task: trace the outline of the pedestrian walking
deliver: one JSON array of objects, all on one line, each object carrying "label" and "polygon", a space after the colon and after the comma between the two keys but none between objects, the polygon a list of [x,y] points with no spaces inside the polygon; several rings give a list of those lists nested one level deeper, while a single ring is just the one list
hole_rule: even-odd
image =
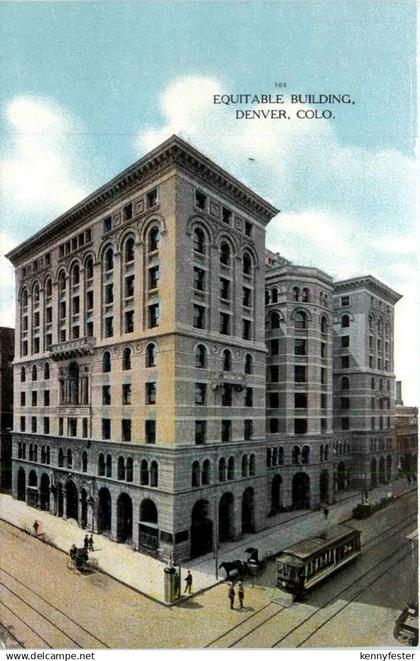
[{"label": "pedestrian walking", "polygon": [[326,506],[323,511],[324,516],[325,520],[327,520],[329,515],[329,510]]},{"label": "pedestrian walking", "polygon": [[94,544],[93,535],[91,534],[88,541],[88,545],[89,551],[94,551]]},{"label": "pedestrian walking", "polygon": [[235,594],[234,585],[232,584],[230,584],[228,595],[230,603],[230,608],[233,609],[234,609],[234,604]]},{"label": "pedestrian walking", "polygon": [[244,606],[244,587],[242,582],[239,582],[238,585],[238,596],[240,605],[240,609],[242,609]]},{"label": "pedestrian walking", "polygon": [[86,533],[84,540],[84,547],[87,551],[89,547],[89,538],[87,534]]},{"label": "pedestrian walking", "polygon": [[36,536],[38,535],[39,523],[36,519],[33,524],[33,527],[34,533]]},{"label": "pedestrian walking", "polygon": [[192,576],[190,571],[188,570],[186,578],[184,579],[185,581],[185,586],[184,593],[186,593],[191,594],[192,590],[193,577]]}]

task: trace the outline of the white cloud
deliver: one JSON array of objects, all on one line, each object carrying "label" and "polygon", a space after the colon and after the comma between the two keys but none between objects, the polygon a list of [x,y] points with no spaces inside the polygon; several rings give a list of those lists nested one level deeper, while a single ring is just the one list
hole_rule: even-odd
[{"label": "white cloud", "polygon": [[[404,293],[406,281],[404,277],[415,249],[414,233],[415,161],[393,149],[373,151],[342,143],[332,121],[300,120],[294,116],[297,106],[284,106],[291,120],[235,120],[235,106],[213,105],[213,94],[231,93],[227,83],[211,78],[189,76],[176,79],[162,93],[160,100],[162,123],[140,132],[136,140],[136,152],[143,153],[174,133],[188,140],[281,209],[282,213],[270,222],[267,235],[268,247],[297,263],[317,266],[337,279],[370,273]],[[416,324],[407,323],[409,311],[416,308],[417,302],[410,296],[396,305],[396,314],[398,331],[396,372],[410,384],[411,399],[415,398],[416,367],[405,348],[416,345]]]}]

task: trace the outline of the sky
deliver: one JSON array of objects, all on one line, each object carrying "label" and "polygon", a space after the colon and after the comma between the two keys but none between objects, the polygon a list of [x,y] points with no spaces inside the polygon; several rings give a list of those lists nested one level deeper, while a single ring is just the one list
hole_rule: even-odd
[{"label": "sky", "polygon": [[[14,325],[13,270],[3,255],[174,132],[178,133],[282,210],[267,229],[267,246],[296,263],[317,266],[339,279],[371,273],[404,296],[396,308],[396,376],[403,381],[404,402],[417,405],[417,285],[414,195],[416,2],[338,0],[285,2],[151,1],[141,2],[1,2],[0,7],[0,325]],[[215,94],[284,94],[284,105],[254,104],[246,109],[284,109],[289,119],[236,119],[235,112],[246,107],[212,103]],[[291,94],[349,94],[354,104],[321,106],[289,103]],[[331,110],[335,119],[298,119],[296,110]]]}]

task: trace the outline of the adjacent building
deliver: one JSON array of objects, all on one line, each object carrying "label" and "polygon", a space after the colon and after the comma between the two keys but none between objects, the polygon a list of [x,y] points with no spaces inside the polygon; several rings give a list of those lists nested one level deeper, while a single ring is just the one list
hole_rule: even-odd
[{"label": "adjacent building", "polygon": [[12,477],[12,450],[11,431],[13,424],[13,370],[14,348],[14,329],[5,327],[0,327],[0,491],[8,491],[11,489]]},{"label": "adjacent building", "polygon": [[277,513],[291,509],[311,508],[334,501],[337,491],[370,479],[370,485],[391,478],[397,466],[393,456],[393,306],[400,296],[370,276],[338,283],[318,268],[298,266],[265,249],[265,229],[278,210],[182,139],[173,136],[8,254],[16,269],[16,325],[14,369],[13,496],[28,503],[147,552],[178,560],[205,554],[219,544],[255,532],[275,522]]},{"label": "adjacent building", "polygon": [[400,474],[405,475],[409,479],[417,475],[418,451],[418,408],[411,406],[405,406],[402,397],[402,385],[401,381],[396,381],[395,421],[397,465]]}]

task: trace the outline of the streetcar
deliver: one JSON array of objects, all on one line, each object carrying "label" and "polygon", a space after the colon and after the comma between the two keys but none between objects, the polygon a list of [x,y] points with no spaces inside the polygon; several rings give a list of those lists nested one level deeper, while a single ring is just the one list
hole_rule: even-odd
[{"label": "streetcar", "polygon": [[361,533],[357,530],[344,525],[335,525],[326,529],[318,535],[304,540],[284,550],[276,560],[277,570],[277,587],[296,596],[301,595],[342,567],[357,558],[361,552]]}]

